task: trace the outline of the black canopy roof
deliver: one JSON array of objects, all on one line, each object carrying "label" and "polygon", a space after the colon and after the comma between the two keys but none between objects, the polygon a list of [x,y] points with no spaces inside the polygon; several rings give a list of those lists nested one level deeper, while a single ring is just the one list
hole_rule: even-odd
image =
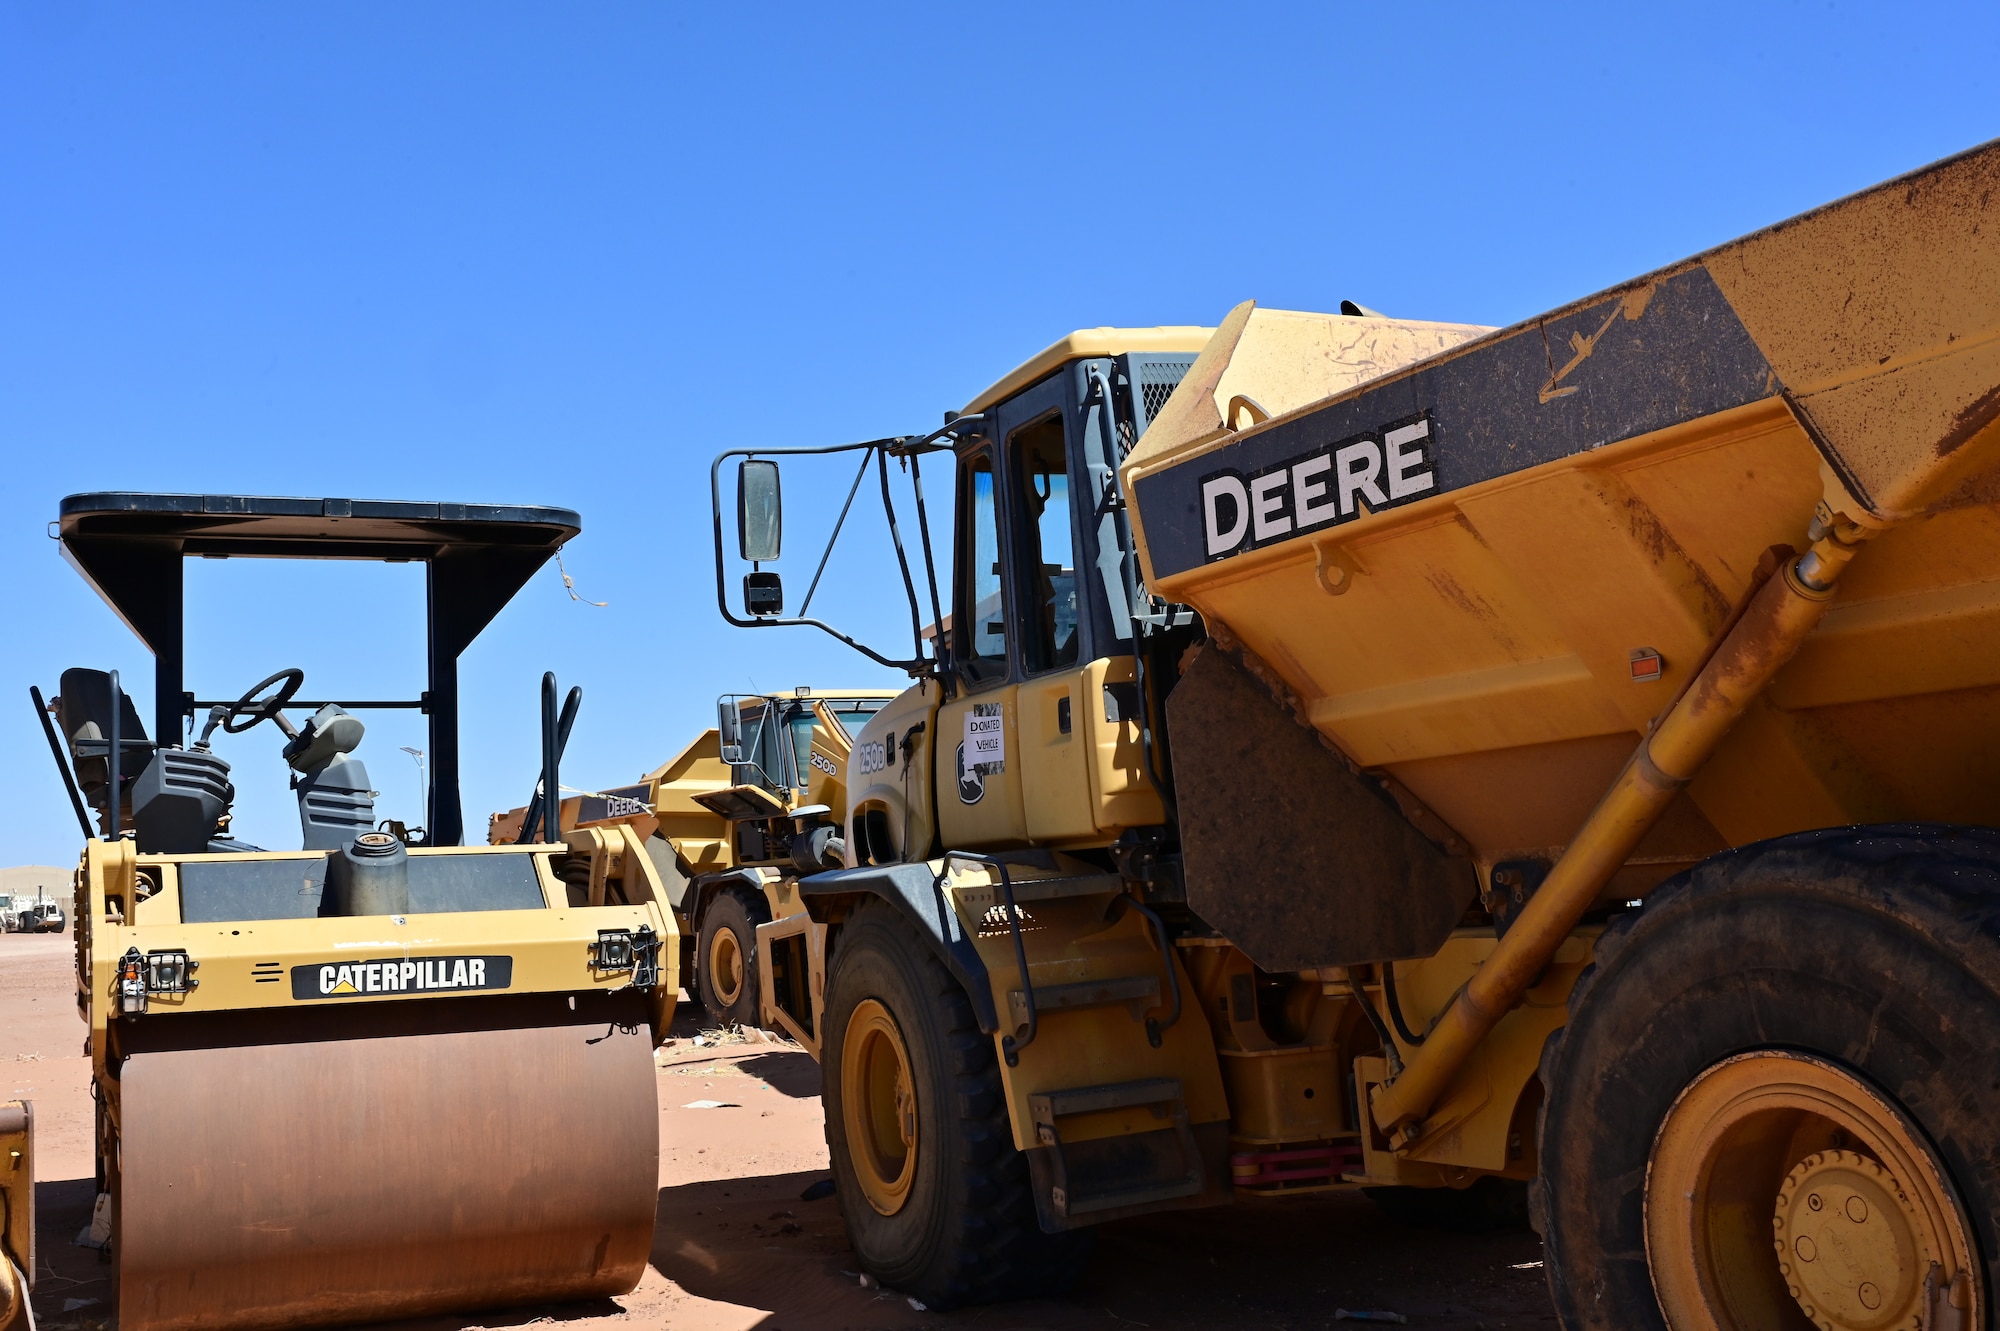
[{"label": "black canopy roof", "polygon": [[430,831],[433,844],[459,844],[463,830],[459,796],[457,660],[460,654],[559,547],[582,530],[579,514],[562,508],[344,499],[102,492],[68,496],[61,503],[58,524],[64,551],[102,597],[156,654],[156,739],[166,744],[178,736],[192,701],[183,684],[184,645],[182,559],[188,556],[422,561],[427,567],[428,688],[419,702],[429,717]]}]

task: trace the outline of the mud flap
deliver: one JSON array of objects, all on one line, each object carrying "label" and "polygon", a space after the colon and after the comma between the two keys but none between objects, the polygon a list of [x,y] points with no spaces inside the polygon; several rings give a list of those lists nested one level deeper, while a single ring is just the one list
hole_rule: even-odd
[{"label": "mud flap", "polygon": [[1199,652],[1167,700],[1188,906],[1267,971],[1279,972],[1429,956],[1441,946],[1473,900],[1477,887],[1471,861],[1449,855],[1414,827],[1392,801],[1290,714],[1255,677],[1229,654],[1212,647]]}]

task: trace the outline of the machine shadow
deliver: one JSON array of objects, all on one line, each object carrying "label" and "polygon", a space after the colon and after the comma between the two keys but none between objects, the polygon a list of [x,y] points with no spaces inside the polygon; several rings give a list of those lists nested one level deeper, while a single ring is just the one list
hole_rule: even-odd
[{"label": "machine shadow", "polygon": [[626,1310],[612,1298],[603,1298],[560,1303],[536,1304],[376,1323],[356,1324],[339,1331],[488,1331],[538,1324],[574,1322],[594,1318],[622,1317]]},{"label": "machine shadow", "polygon": [[[1131,1325],[1263,1328],[1326,1323],[1338,1309],[1394,1311],[1426,1326],[1468,1331],[1481,1327],[1553,1324],[1538,1237],[1523,1227],[1479,1235],[1409,1230],[1390,1221],[1364,1195],[1346,1192],[1283,1199],[1247,1198],[1232,1206],[1141,1217],[1098,1227],[1095,1256],[1083,1281],[1062,1298],[1024,1300],[994,1309],[966,1309],[949,1316],[970,1325],[1099,1331]],[[937,1314],[912,1308],[905,1294],[861,1285],[836,1200],[800,1201],[800,1194],[824,1174],[822,1170],[694,1183],[661,1189],[652,1264],[690,1296],[739,1308],[730,1321],[766,1330],[935,1325]]]},{"label": "machine shadow", "polygon": [[[63,1317],[104,1318],[111,1314],[112,1270],[107,1257],[97,1250],[75,1246],[74,1239],[91,1221],[96,1192],[93,1178],[39,1181],[35,1184],[36,1280],[31,1302],[39,1323],[45,1326]],[[65,1315],[64,1308],[69,1302],[82,1304]]]},{"label": "machine shadow", "polygon": [[739,1070],[763,1081],[774,1089],[791,1098],[811,1098],[821,1094],[821,1071],[817,1060],[802,1051],[763,1053],[736,1062]]}]

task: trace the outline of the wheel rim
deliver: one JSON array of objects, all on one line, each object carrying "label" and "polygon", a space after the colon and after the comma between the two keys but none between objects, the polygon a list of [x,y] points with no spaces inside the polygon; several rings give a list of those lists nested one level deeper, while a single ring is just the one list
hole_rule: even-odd
[{"label": "wheel rim", "polygon": [[1824,1331],[1913,1331],[1931,1324],[1926,1311],[1962,1310],[1961,1326],[1983,1325],[1983,1304],[1964,1205],[1927,1143],[1896,1104],[1855,1075],[1823,1059],[1786,1051],[1759,1051],[1723,1060],[1700,1075],[1678,1097],[1658,1128],[1648,1166],[1644,1206],[1648,1262],[1663,1315],[1673,1331],[1756,1331],[1817,1326]]},{"label": "wheel rim", "polygon": [[916,1101],[907,1048],[896,1022],[883,1004],[872,998],[859,1003],[847,1023],[841,1059],[842,1108],[848,1152],[862,1192],[872,1208],[884,1216],[897,1214],[907,1202],[917,1163],[919,1139]]},{"label": "wheel rim", "polygon": [[711,939],[709,954],[709,973],[711,985],[720,1004],[725,1007],[734,1005],[741,995],[744,985],[744,958],[734,930],[725,926],[716,929]]}]

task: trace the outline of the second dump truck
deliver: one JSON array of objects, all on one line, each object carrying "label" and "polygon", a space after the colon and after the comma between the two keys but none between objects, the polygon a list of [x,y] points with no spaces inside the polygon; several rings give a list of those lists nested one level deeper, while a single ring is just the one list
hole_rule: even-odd
[{"label": "second dump truck", "polygon": [[[847,818],[846,777],[853,734],[896,693],[880,689],[825,690],[802,686],[783,694],[724,695],[718,702],[718,725],[701,733],[672,758],[631,785],[565,796],[559,825],[566,836],[630,827],[665,883],[682,934],[682,966],[690,991],[717,1020],[736,1025],[770,1025],[817,1049],[809,1015],[797,1001],[770,1009],[764,1001],[767,985],[804,986],[805,969],[783,955],[763,956],[757,943],[760,928],[802,911],[794,885],[799,874],[842,862],[839,832]],[[521,841],[532,805],[491,815],[487,839],[497,845]]]},{"label": "second dump truck", "polygon": [[[832,1161],[853,1246],[870,1272],[939,1306],[1058,1286],[1078,1269],[1090,1225],[1112,1218],[1257,1195],[1364,1186],[1403,1213],[1477,1219],[1524,1199],[1547,1243],[1550,1288],[1566,1328],[1979,1328],[1992,1326],[2000,1237],[2000,435],[2000,145],[1989,145],[1507,329],[1238,307],[1216,328],[1090,330],[1062,340],[949,417],[942,431],[825,449],[745,449],[716,460],[716,552],[724,615],[743,625],[829,624],[785,615],[778,519],[780,457],[831,452],[878,474],[914,632],[908,656],[862,647],[917,680],[860,731],[850,761],[845,867],[801,879]],[[950,452],[950,557],[941,594],[930,563],[922,464]],[[743,601],[726,584],[725,514],[733,506]]]}]

